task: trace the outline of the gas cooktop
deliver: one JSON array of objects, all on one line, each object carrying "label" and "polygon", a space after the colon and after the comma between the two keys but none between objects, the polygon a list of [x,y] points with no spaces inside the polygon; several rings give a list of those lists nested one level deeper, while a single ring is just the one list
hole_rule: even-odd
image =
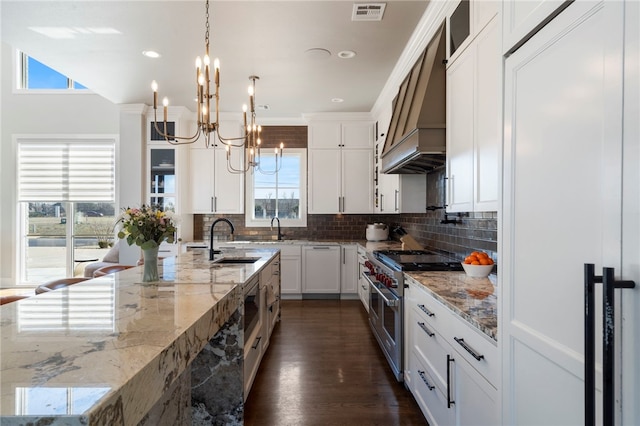
[{"label": "gas cooktop", "polygon": [[455,259],[445,255],[436,252],[424,250],[384,250],[380,251],[374,251],[374,257],[392,269],[403,271],[463,271],[461,263]]}]

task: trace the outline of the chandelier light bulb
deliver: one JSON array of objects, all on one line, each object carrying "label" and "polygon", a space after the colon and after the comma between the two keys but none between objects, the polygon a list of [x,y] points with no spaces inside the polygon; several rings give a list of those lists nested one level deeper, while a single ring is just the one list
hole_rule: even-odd
[{"label": "chandelier light bulb", "polygon": [[248,92],[249,96],[253,96],[254,94],[254,90],[252,86],[249,86],[248,88]]},{"label": "chandelier light bulb", "polygon": [[221,69],[220,68],[220,62],[218,58],[215,58],[214,61],[214,68],[217,70]]},{"label": "chandelier light bulb", "polygon": [[197,70],[199,70],[201,68],[202,64],[202,60],[199,55],[196,59],[195,64]]},{"label": "chandelier light bulb", "polygon": [[151,84],[151,87],[154,92],[157,92],[158,90],[158,85],[156,81],[154,79]]},{"label": "chandelier light bulb", "polygon": [[245,104],[243,104],[242,109],[242,110],[245,114],[247,111],[247,105]]},{"label": "chandelier light bulb", "polygon": [[206,67],[208,67],[210,64],[210,58],[207,53],[205,56],[204,54],[203,62]]},{"label": "chandelier light bulb", "polygon": [[198,76],[198,83],[200,86],[204,86],[205,79],[203,74],[201,72]]},{"label": "chandelier light bulb", "polygon": [[283,150],[284,146],[284,144],[282,141],[280,144],[280,150]]},{"label": "chandelier light bulb", "polygon": [[164,97],[162,102],[164,107],[168,107],[169,103],[169,101],[167,97]]},{"label": "chandelier light bulb", "polygon": [[260,145],[261,143],[261,139],[259,138],[257,138],[257,145]]}]

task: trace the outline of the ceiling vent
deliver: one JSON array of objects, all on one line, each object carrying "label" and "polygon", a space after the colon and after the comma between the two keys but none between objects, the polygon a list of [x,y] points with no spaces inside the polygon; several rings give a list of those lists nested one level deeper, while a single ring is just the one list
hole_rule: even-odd
[{"label": "ceiling vent", "polygon": [[364,3],[362,4],[354,4],[353,8],[352,21],[381,21],[383,17],[384,11],[387,3]]}]

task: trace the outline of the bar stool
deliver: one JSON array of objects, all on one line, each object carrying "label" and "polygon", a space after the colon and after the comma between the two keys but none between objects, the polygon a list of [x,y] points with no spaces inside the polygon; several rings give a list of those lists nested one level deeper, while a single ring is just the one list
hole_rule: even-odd
[{"label": "bar stool", "polygon": [[112,274],[116,272],[122,271],[134,267],[133,265],[129,265],[115,264],[116,265],[111,265],[105,266],[96,270],[93,275],[94,278],[100,277],[106,275]]},{"label": "bar stool", "polygon": [[26,295],[9,295],[11,296],[6,296],[0,297],[0,305],[4,305],[10,303],[23,299],[30,297]]},{"label": "bar stool", "polygon": [[36,294],[40,294],[44,293],[69,286],[80,282],[88,280],[90,278],[80,277],[74,278],[65,278],[53,280],[40,285],[40,286],[36,287],[35,292]]}]

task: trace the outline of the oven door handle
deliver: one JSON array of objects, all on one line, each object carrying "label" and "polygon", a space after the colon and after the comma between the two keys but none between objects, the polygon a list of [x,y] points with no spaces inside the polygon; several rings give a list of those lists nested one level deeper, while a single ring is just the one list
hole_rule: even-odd
[{"label": "oven door handle", "polygon": [[370,287],[376,291],[384,301],[387,306],[390,307],[398,307],[400,302],[399,299],[389,299],[373,282],[367,275],[364,275],[367,280],[369,283]]}]

